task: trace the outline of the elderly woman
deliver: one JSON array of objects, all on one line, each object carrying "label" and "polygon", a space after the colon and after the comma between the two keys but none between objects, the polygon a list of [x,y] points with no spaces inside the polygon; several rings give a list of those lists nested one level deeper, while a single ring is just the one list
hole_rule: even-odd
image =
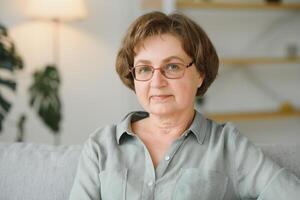
[{"label": "elderly woman", "polygon": [[116,69],[123,83],[134,91],[140,103],[145,111],[129,113],[120,123],[108,126],[98,130],[90,136],[83,149],[73,187],[71,192],[70,199],[86,200],[90,199],[97,200],[151,200],[229,200],[257,198],[263,200],[275,200],[300,199],[300,182],[298,178],[266,157],[262,152],[238,132],[232,124],[218,124],[206,118],[194,109],[195,96],[202,96],[216,77],[219,63],[215,49],[205,32],[197,24],[187,17],[181,14],[166,15],[159,12],[151,12],[140,17],[131,25],[123,41],[117,57]]}]

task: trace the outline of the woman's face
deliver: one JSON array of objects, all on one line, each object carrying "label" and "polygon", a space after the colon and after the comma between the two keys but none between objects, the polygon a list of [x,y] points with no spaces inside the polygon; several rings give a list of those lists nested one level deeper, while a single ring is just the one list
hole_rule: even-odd
[{"label": "woman's face", "polygon": [[[159,70],[155,70],[152,78],[147,81],[138,81],[134,80],[135,92],[140,103],[145,110],[151,114],[158,115],[169,115],[194,110],[194,100],[198,87],[200,87],[203,81],[203,77],[196,69],[194,63],[192,66],[185,69],[184,76],[178,79],[169,79],[163,76]],[[155,68],[161,68],[161,67],[171,63],[181,63],[187,66],[192,60],[192,58],[188,56],[182,48],[181,41],[176,37],[170,34],[164,34],[147,38],[139,47],[135,49],[136,55],[134,59],[134,66],[141,65],[149,65]]]}]

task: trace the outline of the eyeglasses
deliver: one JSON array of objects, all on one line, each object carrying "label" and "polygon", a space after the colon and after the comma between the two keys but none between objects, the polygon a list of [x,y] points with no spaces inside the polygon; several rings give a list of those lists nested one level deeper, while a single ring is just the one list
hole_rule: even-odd
[{"label": "eyeglasses", "polygon": [[165,77],[169,79],[178,79],[183,77],[185,72],[185,69],[193,65],[194,62],[192,61],[187,65],[180,63],[169,63],[159,68],[154,68],[153,66],[147,65],[138,65],[130,69],[130,71],[135,80],[140,81],[146,81],[150,80],[153,76],[155,70],[159,70],[161,74]]}]

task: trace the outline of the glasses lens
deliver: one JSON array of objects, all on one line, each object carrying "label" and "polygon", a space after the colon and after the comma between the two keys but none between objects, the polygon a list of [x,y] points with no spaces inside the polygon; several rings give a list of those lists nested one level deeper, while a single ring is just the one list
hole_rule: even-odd
[{"label": "glasses lens", "polygon": [[151,79],[152,75],[153,71],[152,73],[153,70],[151,66],[144,65],[141,65],[134,67],[134,76],[136,80],[147,80]]},{"label": "glasses lens", "polygon": [[179,63],[170,63],[166,65],[165,65],[162,70],[163,70],[163,74],[168,78],[174,78],[172,79],[180,78],[182,77],[185,69],[185,66],[183,64]]}]

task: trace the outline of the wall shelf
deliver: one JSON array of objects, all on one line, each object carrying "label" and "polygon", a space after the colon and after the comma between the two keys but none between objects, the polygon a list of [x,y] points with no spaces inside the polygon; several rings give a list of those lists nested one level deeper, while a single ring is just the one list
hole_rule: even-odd
[{"label": "wall shelf", "polygon": [[246,112],[238,112],[218,113],[207,113],[206,116],[211,119],[215,120],[219,122],[232,121],[241,121],[260,120],[281,118],[292,117],[300,117],[300,110],[295,108],[290,102],[286,101],[281,104],[279,109],[276,111],[266,111]]},{"label": "wall shelf", "polygon": [[[177,0],[176,3],[176,8],[181,9],[232,9],[236,10],[245,9],[253,9],[272,10],[300,10],[300,3],[252,3],[230,2],[225,3],[221,2],[204,2],[200,0]],[[163,0],[142,0],[141,3],[141,7],[144,9],[150,9],[148,8],[157,9],[161,9],[163,4]]]},{"label": "wall shelf", "polygon": [[276,10],[300,10],[300,3],[239,3],[229,2],[225,3],[219,2],[205,2],[194,0],[180,0],[176,2],[177,9],[178,8],[183,9],[187,8],[208,9],[255,9]]},{"label": "wall shelf", "polygon": [[248,58],[221,58],[220,60],[220,64],[223,65],[246,65],[265,64],[295,64],[300,63],[300,57],[281,57],[283,58],[277,57],[256,57],[250,58],[250,57]]},{"label": "wall shelf", "polygon": [[296,110],[287,112],[281,111],[276,111],[256,112],[247,112],[227,113],[206,113],[206,116],[209,118],[219,122],[234,121],[246,121],[257,120],[276,119],[290,117],[300,117],[300,110]]}]

